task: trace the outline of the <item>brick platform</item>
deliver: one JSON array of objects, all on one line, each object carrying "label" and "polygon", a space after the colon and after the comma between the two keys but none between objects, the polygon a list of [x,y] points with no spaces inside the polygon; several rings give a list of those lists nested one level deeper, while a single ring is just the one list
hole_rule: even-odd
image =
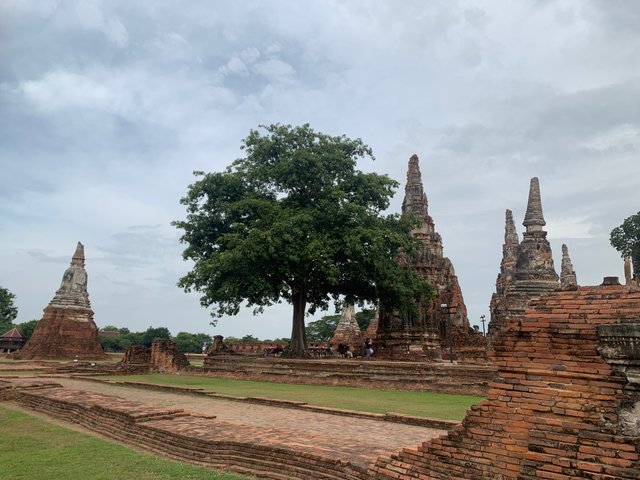
[{"label": "brick platform", "polygon": [[619,286],[581,287],[576,291],[557,292],[546,295],[519,320],[512,320],[494,342],[494,362],[499,372],[490,386],[487,400],[473,407],[461,425],[447,435],[404,450],[395,455],[380,458],[369,472],[370,478],[379,480],[402,479],[532,480],[537,479],[566,480],[586,479],[597,480],[623,480],[640,479],[640,436],[626,435],[621,410],[634,402],[638,409],[638,398],[631,399],[627,390],[627,378],[603,359],[597,351],[601,345],[597,327],[626,320],[640,320],[640,289]]},{"label": "brick platform", "polygon": [[[11,400],[35,410],[84,427],[121,442],[128,443],[169,458],[271,479],[338,479],[353,480],[369,478],[367,469],[380,455],[388,455],[398,447],[392,447],[408,435],[399,431],[412,432],[412,436],[422,435],[434,436],[445,432],[415,427],[392,426],[360,419],[344,419],[327,415],[250,405],[239,407],[239,411],[226,418],[210,414],[198,415],[173,406],[177,403],[194,406],[194,401],[183,395],[164,394],[152,404],[101,392],[71,388],[72,383],[84,384],[89,383],[60,379],[63,386],[53,382],[30,379],[0,379],[0,399]],[[96,384],[96,388],[122,393],[123,388]],[[149,392],[139,392],[149,398]]]},{"label": "brick platform", "polygon": [[357,359],[309,360],[275,358],[249,358],[241,356],[218,356],[205,359],[205,365],[200,369],[192,369],[193,372],[201,371],[212,376],[267,381],[274,381],[284,383],[338,385],[374,387],[393,389],[427,391],[485,396],[490,382],[496,371],[494,367],[486,365],[458,365],[445,362],[417,362],[383,361],[379,360],[367,361]]}]

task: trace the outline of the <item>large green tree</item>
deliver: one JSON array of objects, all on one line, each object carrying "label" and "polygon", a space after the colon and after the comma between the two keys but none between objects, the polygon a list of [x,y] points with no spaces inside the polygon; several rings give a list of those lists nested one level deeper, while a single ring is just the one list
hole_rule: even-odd
[{"label": "large green tree", "polygon": [[330,315],[328,316],[324,316],[320,319],[309,323],[306,327],[307,340],[315,342],[327,342],[331,339],[339,321],[341,319],[341,315]]},{"label": "large green tree", "polygon": [[6,288],[0,287],[0,326],[1,334],[12,328],[12,323],[17,316],[18,310],[14,303],[15,295]]},{"label": "large green tree", "polygon": [[34,319],[29,321],[21,323],[16,325],[16,327],[24,337],[25,342],[30,339],[37,324],[38,320]]},{"label": "large green tree", "polygon": [[349,302],[381,300],[393,307],[408,306],[422,295],[430,294],[429,286],[411,271],[393,261],[399,250],[411,251],[410,220],[396,215],[382,216],[398,183],[383,175],[356,170],[356,160],[373,156],[370,148],[359,139],[329,136],[312,130],[308,125],[299,126],[272,125],[251,131],[242,144],[245,156],[237,160],[223,172],[209,173],[195,172],[199,179],[189,187],[187,194],[181,201],[187,208],[187,219],[173,224],[185,231],[180,240],[187,245],[182,257],[194,261],[193,269],[177,283],[187,291],[199,291],[202,306],[213,306],[212,316],[236,315],[244,302],[258,314],[265,307],[285,300],[293,306],[291,355],[306,356],[305,314],[328,308],[328,303],[342,295]]},{"label": "large green tree", "polygon": [[640,282],[640,212],[625,219],[622,224],[611,231],[610,240],[612,246],[621,253],[622,257],[630,257],[633,265],[634,278]]},{"label": "large green tree", "polygon": [[178,350],[184,353],[202,353],[203,345],[205,344],[211,344],[211,336],[204,333],[193,334],[188,332],[179,332],[173,339]]}]

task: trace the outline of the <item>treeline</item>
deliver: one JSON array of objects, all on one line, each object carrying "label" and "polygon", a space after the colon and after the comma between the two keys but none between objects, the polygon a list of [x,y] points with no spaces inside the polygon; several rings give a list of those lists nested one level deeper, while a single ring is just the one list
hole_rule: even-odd
[{"label": "treeline", "polygon": [[142,332],[132,332],[127,328],[119,328],[112,326],[108,326],[100,330],[99,340],[102,346],[106,351],[123,351],[131,345],[141,345],[147,347],[151,347],[154,339],[169,339],[174,341],[178,349],[185,353],[202,353],[203,345],[211,343],[211,335],[204,333],[198,333],[180,332],[173,337],[167,327],[150,327],[146,330]]},{"label": "treeline", "polygon": [[[150,347],[155,339],[169,339],[174,341],[177,349],[184,353],[202,353],[204,346],[212,343],[211,335],[204,333],[179,332],[176,336],[172,336],[169,330],[165,327],[150,327],[143,332],[132,332],[127,328],[118,328],[114,326],[107,326],[100,330],[99,340],[102,346],[106,351],[120,352],[132,345],[141,345],[146,347]],[[252,335],[246,335],[240,338],[234,337],[225,337],[225,343],[255,342],[263,341]],[[263,340],[266,342],[280,343],[285,345],[290,339],[283,338],[272,340]]]}]

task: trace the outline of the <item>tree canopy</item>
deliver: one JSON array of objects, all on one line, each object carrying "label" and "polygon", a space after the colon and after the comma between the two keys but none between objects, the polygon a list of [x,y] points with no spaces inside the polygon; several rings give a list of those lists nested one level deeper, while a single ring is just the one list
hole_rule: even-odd
[{"label": "tree canopy", "polygon": [[328,342],[333,336],[333,334],[342,315],[330,315],[328,316],[324,316],[318,320],[309,323],[306,327],[307,340],[314,342]]},{"label": "tree canopy", "polygon": [[611,231],[610,240],[612,246],[621,253],[622,257],[630,257],[633,264],[634,276],[636,280],[640,280],[640,212],[625,219],[622,224]]},{"label": "tree canopy", "polygon": [[38,320],[34,319],[29,321],[21,323],[16,325],[16,327],[24,337],[25,342],[30,339],[37,324]]},{"label": "tree canopy", "polygon": [[2,330],[1,335],[11,328],[12,328],[12,323],[17,317],[18,310],[14,303],[15,295],[6,288],[0,287],[0,330]]},{"label": "tree canopy", "polygon": [[306,349],[304,316],[319,309],[327,309],[330,301],[342,295],[347,302],[382,301],[393,307],[404,306],[431,292],[428,284],[393,260],[398,252],[412,250],[411,220],[397,215],[382,216],[398,184],[387,176],[356,170],[357,159],[373,158],[372,150],[359,139],[350,139],[345,136],[332,137],[315,131],[308,126],[271,125],[252,130],[242,144],[245,156],[235,161],[223,172],[208,173],[194,172],[200,178],[189,187],[186,196],[180,200],[187,207],[187,219],[173,224],[184,231],[181,241],[187,245],[182,256],[194,262],[192,270],[179,280],[178,285],[188,291],[199,291],[202,307],[213,307],[212,316],[236,315],[244,303],[257,313],[267,306],[286,301],[293,305],[291,351],[294,356],[304,356]]},{"label": "tree canopy", "polygon": [[194,334],[187,332],[179,332],[174,338],[175,343],[178,350],[184,353],[202,353],[204,344],[211,345],[211,336],[204,333],[198,333]]}]

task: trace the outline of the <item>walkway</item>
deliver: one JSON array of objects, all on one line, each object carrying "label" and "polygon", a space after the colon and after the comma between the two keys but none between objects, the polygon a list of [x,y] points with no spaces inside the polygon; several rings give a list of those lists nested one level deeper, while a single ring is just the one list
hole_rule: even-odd
[{"label": "walkway", "polygon": [[431,438],[446,433],[441,430],[356,418],[309,412],[277,407],[247,404],[237,402],[103,384],[75,379],[56,378],[55,381],[70,389],[112,395],[163,408],[179,408],[206,416],[215,416],[219,427],[217,434],[240,441],[244,439],[263,439],[271,444],[282,443],[283,447],[296,448],[339,459],[364,467],[381,455],[389,455],[405,447],[414,447]]}]

